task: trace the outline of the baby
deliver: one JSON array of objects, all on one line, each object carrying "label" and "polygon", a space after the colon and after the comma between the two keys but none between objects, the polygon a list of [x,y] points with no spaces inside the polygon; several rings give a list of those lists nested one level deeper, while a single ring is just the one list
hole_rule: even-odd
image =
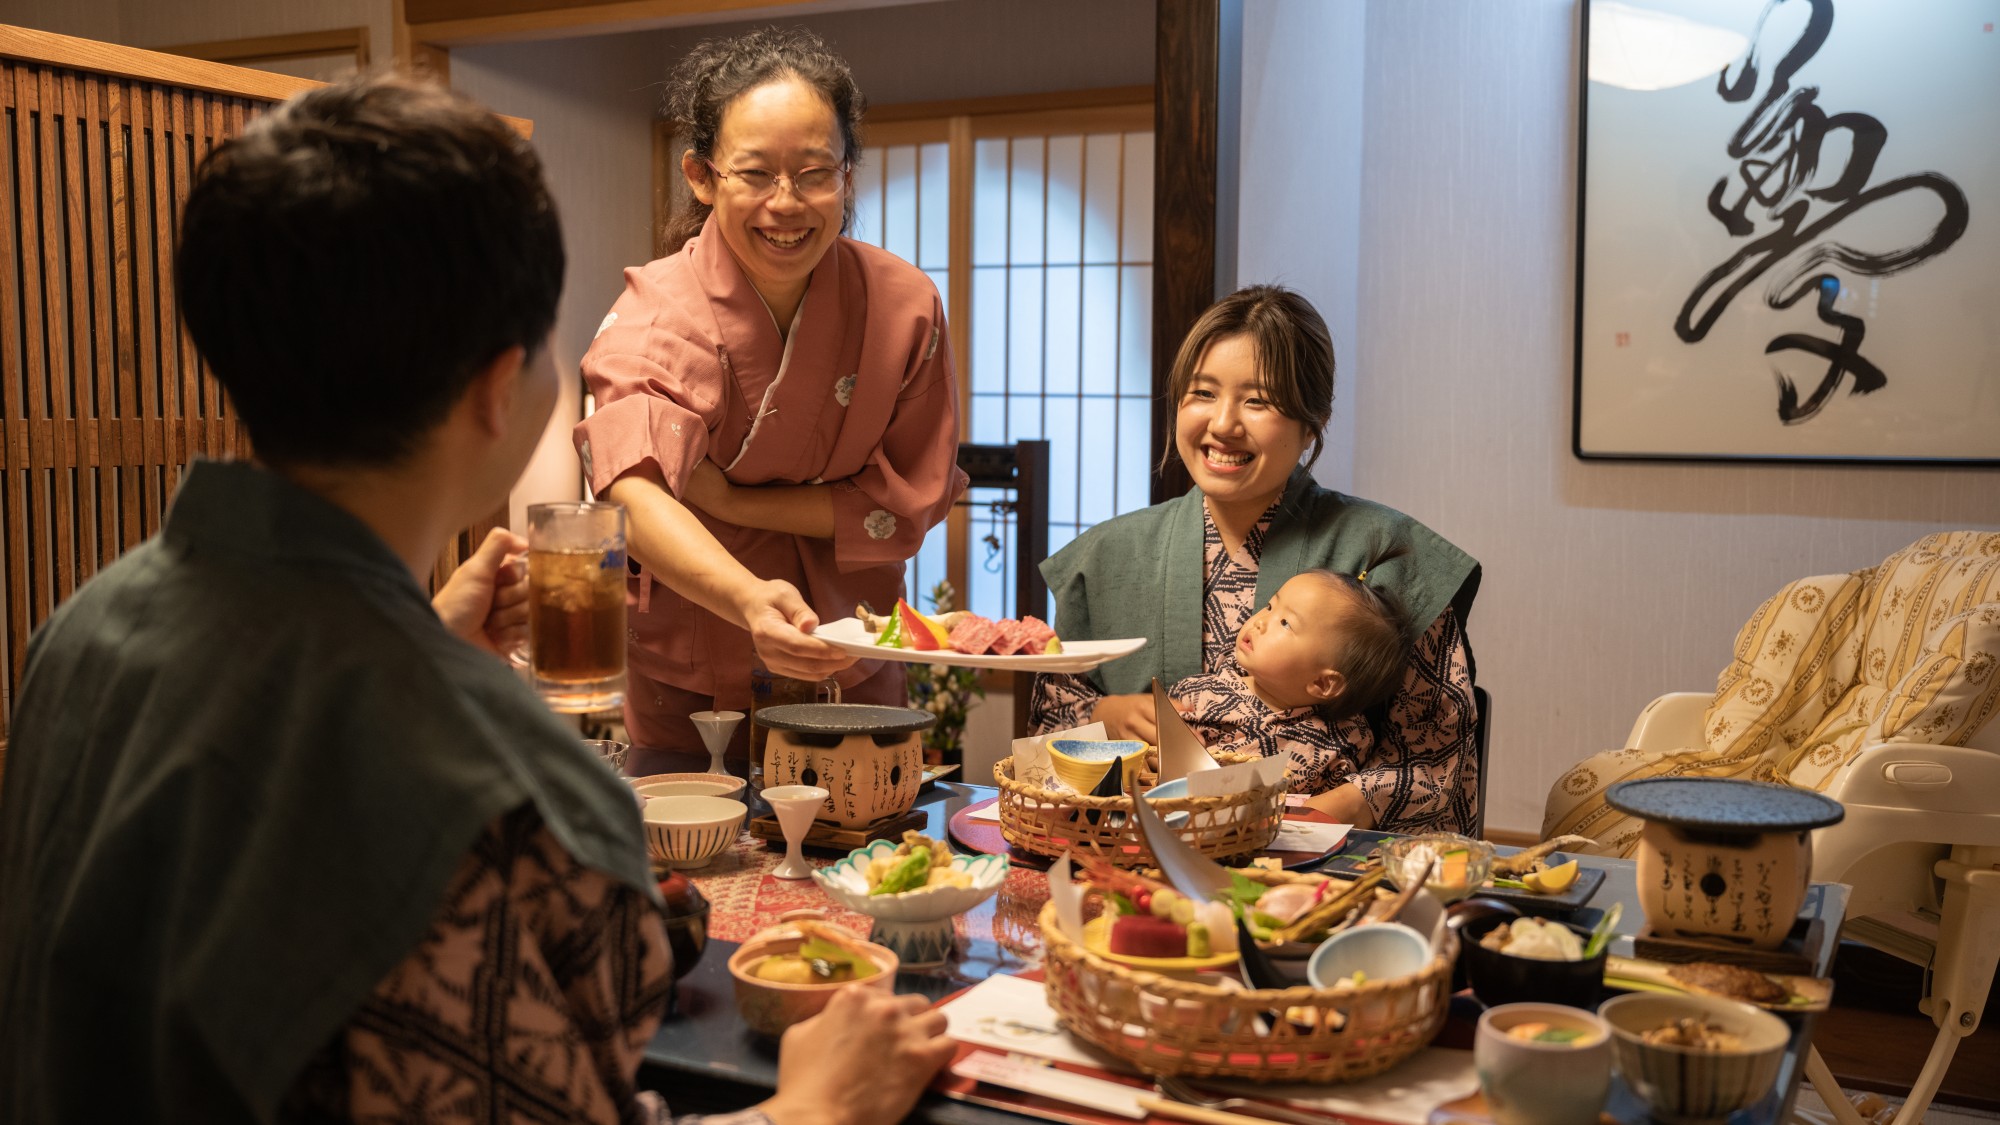
[{"label": "baby", "polygon": [[1323,793],[1349,780],[1357,770],[1334,736],[1334,724],[1390,698],[1401,681],[1409,645],[1401,610],[1392,595],[1347,575],[1320,569],[1302,572],[1286,582],[1239,630],[1234,651],[1234,668],[1182,679],[1169,690],[1175,705],[1207,748],[1271,756],[1282,753],[1292,757],[1293,792],[1311,795]]}]

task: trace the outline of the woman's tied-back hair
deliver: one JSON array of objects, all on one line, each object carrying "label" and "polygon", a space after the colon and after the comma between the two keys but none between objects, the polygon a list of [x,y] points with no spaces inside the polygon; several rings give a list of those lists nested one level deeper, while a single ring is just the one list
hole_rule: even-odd
[{"label": "woman's tied-back hair", "polygon": [[[1183,341],[1169,374],[1168,400],[1177,406],[1186,394],[1197,367],[1210,345],[1223,338],[1244,334],[1251,338],[1264,393],[1282,415],[1305,425],[1314,439],[1307,467],[1316,462],[1324,446],[1324,430],[1331,418],[1336,362],[1329,332],[1322,317],[1302,295],[1279,285],[1256,285],[1240,289],[1212,305],[1200,316]],[[1178,454],[1171,432],[1167,444],[1170,457]]]},{"label": "woman's tied-back hair", "polygon": [[441,87],[398,76],[374,74],[303,93],[264,114],[203,161],[184,207],[174,270],[176,298],[194,344],[227,392],[260,458],[271,464],[381,465],[406,457],[444,419],[478,372],[511,346],[537,352],[550,333],[566,265],[559,221],[537,157],[525,138],[484,108]]},{"label": "woman's tied-back hair", "polygon": [[1330,722],[1369,710],[1393,697],[1401,685],[1411,643],[1407,633],[1407,615],[1400,599],[1391,591],[1358,577],[1327,569],[1312,569],[1300,573],[1325,582],[1346,594],[1346,606],[1331,661],[1347,680],[1342,696],[1321,710]]},{"label": "woman's tied-back hair", "polygon": [[[846,61],[810,29],[773,27],[757,29],[736,37],[701,41],[677,64],[667,82],[663,109],[676,128],[676,142],[703,160],[712,160],[726,108],[739,96],[773,81],[796,79],[817,93],[830,107],[843,144],[843,164],[850,169],[859,165],[862,152],[860,122],[867,105]],[[712,208],[691,198],[671,223],[666,244],[670,254],[699,232]],[[854,204],[851,174],[845,194],[842,234],[852,225]]]}]

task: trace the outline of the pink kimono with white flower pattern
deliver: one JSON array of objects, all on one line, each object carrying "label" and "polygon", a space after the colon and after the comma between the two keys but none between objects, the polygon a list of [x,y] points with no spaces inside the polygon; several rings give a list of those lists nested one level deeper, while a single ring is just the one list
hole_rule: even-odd
[{"label": "pink kimono with white flower pattern", "polygon": [[[626,272],[626,285],[581,364],[597,408],[573,433],[591,488],[600,494],[622,475],[650,462],[677,496],[702,458],[712,459],[736,485],[830,483],[834,490],[835,535],[829,540],[741,527],[698,513],[720,544],[757,576],[793,583],[825,622],[850,615],[859,601],[884,610],[901,597],[904,566],[966,485],[957,465],[957,389],[941,302],[928,276],[884,250],[840,237],[815,269],[787,340],[711,223],[677,253]],[[748,710],[753,652],[748,634],[640,574],[630,585],[631,671],[660,683],[711,698],[717,709]],[[837,676],[845,690],[880,670],[880,662],[864,661]]]}]

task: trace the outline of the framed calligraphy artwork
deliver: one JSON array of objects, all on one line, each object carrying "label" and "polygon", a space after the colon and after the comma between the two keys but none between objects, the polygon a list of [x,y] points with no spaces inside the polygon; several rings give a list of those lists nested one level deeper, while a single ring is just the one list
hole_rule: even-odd
[{"label": "framed calligraphy artwork", "polygon": [[1580,121],[1574,451],[1582,458],[1613,458],[2000,463],[2000,142],[2000,1],[1975,0],[1586,0]]}]

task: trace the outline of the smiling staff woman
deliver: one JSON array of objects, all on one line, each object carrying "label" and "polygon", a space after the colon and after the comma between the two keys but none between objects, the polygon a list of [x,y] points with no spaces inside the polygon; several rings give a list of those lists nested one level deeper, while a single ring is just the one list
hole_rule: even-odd
[{"label": "smiling staff woman", "polygon": [[1470,658],[1462,627],[1481,576],[1477,561],[1412,518],[1383,506],[1320,488],[1307,470],[1320,452],[1332,407],[1334,356],[1325,323],[1307,300],[1281,286],[1255,286],[1238,291],[1204,312],[1186,338],[1170,372],[1169,397],[1177,403],[1173,445],[1197,486],[1181,497],[1098,524],[1041,567],[1057,600],[1056,627],[1065,639],[1147,636],[1148,647],[1085,676],[1038,676],[1033,724],[1042,733],[1103,719],[1112,737],[1157,738],[1148,686],[1229,669],[1238,632],[1287,580],[1304,570],[1327,567],[1398,594],[1414,633],[1400,688],[1383,708],[1333,724],[1334,746],[1295,780],[1315,805],[1343,822],[1395,831],[1469,830],[1476,821],[1477,783]]},{"label": "smiling staff woman", "polygon": [[772,28],[699,45],[673,72],[666,101],[686,145],[680,167],[696,199],[678,232],[678,251],[626,274],[626,290],[606,317],[582,367],[598,408],[574,433],[591,488],[629,508],[629,552],[638,567],[628,595],[632,627],[626,714],[635,774],[706,758],[688,713],[706,709],[748,709],[753,655],[773,672],[809,680],[834,674],[849,702],[902,703],[902,667],[853,659],[810,635],[820,620],[850,614],[859,601],[885,609],[901,595],[904,566],[965,485],[956,463],[956,388],[941,302],[925,274],[882,250],[842,237],[852,210],[851,172],[861,153],[857,127],[865,104],[846,64],[810,31]]}]

